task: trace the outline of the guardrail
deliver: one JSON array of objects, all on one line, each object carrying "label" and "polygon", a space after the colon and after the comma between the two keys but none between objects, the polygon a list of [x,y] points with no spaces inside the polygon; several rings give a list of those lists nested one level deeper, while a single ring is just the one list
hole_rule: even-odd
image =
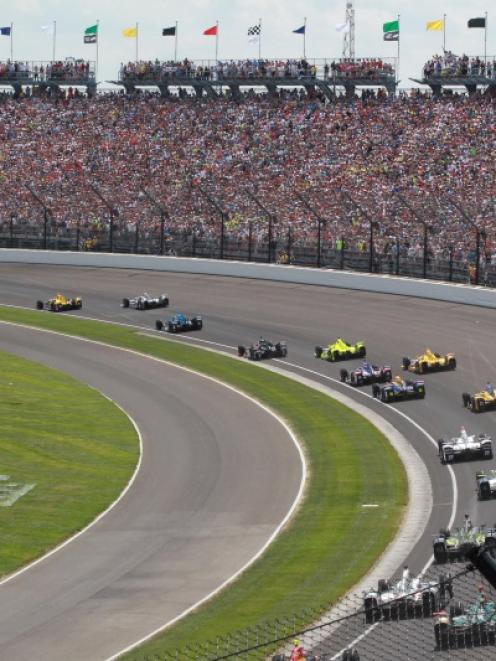
[{"label": "guardrail", "polygon": [[328,269],[317,269],[287,265],[249,263],[236,261],[127,254],[57,251],[0,249],[0,263],[21,263],[87,267],[132,269],[258,279],[297,284],[331,287],[416,297],[491,308],[496,308],[496,291],[488,288],[384,275],[367,274]]}]

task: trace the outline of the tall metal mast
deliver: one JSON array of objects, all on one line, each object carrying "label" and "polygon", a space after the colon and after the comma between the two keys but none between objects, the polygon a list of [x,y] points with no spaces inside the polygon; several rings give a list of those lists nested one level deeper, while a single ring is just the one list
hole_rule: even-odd
[{"label": "tall metal mast", "polygon": [[352,0],[347,0],[346,5],[346,15],[345,19],[346,27],[344,33],[342,57],[348,59],[355,60],[355,12]]}]

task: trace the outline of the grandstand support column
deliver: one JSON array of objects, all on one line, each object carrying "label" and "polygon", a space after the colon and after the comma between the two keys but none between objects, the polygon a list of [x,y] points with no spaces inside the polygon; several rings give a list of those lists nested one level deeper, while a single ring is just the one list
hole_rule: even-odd
[{"label": "grandstand support column", "polygon": [[[224,259],[224,252],[225,230],[225,222],[227,217],[227,213],[225,211],[215,199],[209,194],[199,185],[196,187],[201,194],[220,215],[221,223],[220,250],[220,260]],[[192,183],[192,187],[194,186]]]},{"label": "grandstand support column", "polygon": [[400,267],[400,241],[399,237],[396,237],[396,271],[395,275],[397,276],[399,275]]},{"label": "grandstand support column", "polygon": [[223,260],[224,258],[224,253],[225,231],[226,214],[223,210],[221,213],[221,226],[220,247],[220,259]]},{"label": "grandstand support column", "polygon": [[449,282],[452,282],[453,278],[453,258],[454,250],[453,245],[450,245],[449,248],[449,279],[448,277]]},{"label": "grandstand support column", "polygon": [[104,204],[107,208],[109,212],[109,251],[113,253],[114,223],[114,218],[119,216],[119,213],[116,207],[111,204],[103,195],[100,191],[94,184],[90,183],[89,187],[93,192]]},{"label": "grandstand support column", "polygon": [[324,224],[325,226],[326,220],[320,216],[310,204],[303,195],[296,191],[294,193],[296,196],[318,221],[317,246],[317,251],[316,264],[317,268],[321,268],[321,234],[322,224]]},{"label": "grandstand support column", "polygon": [[43,243],[43,249],[46,250],[47,248],[47,234],[48,220],[49,214],[51,217],[51,212],[49,208],[41,198],[34,191],[27,183],[25,186],[34,198],[43,209],[44,217]]},{"label": "grandstand support column", "polygon": [[408,209],[418,222],[418,223],[423,225],[424,230],[423,235],[423,278],[426,279],[427,277],[428,249],[428,232],[431,228],[419,214],[399,192],[395,191],[393,192]]},{"label": "grandstand support column", "polygon": [[165,221],[166,219],[170,221],[170,216],[167,210],[157,201],[155,197],[150,194],[143,186],[140,190],[140,194],[146,197],[151,203],[160,213],[160,239],[159,254],[162,256],[164,253],[164,239]]},{"label": "grandstand support column", "polygon": [[134,253],[138,255],[139,249],[139,244],[140,226],[140,222],[139,217],[138,217],[135,224],[135,232]]},{"label": "grandstand support column", "polygon": [[463,207],[457,202],[448,196],[448,200],[459,213],[462,217],[475,231],[476,235],[475,280],[475,284],[479,286],[480,280],[480,246],[481,236],[485,241],[486,237],[486,233],[484,228],[481,229],[471,218]]},{"label": "grandstand support column", "polygon": [[343,235],[341,238],[341,246],[340,265],[340,269],[342,270],[344,269],[345,259],[345,246],[346,246],[345,242],[345,238]]},{"label": "grandstand support column", "polygon": [[75,250],[78,251],[80,250],[80,218],[77,219],[76,232],[76,243]]},{"label": "grandstand support column", "polygon": [[291,228],[290,224],[288,226],[287,249],[287,264],[290,264],[291,260],[292,239]]},{"label": "grandstand support column", "polygon": [[271,263],[272,251],[272,244],[273,224],[276,220],[276,216],[267,209],[264,204],[260,201],[258,197],[252,193],[249,189],[245,189],[245,192],[248,196],[262,211],[266,215],[268,219],[268,255],[267,259],[268,263]]},{"label": "grandstand support column", "polygon": [[14,219],[16,216],[15,212],[11,212],[10,215],[9,236],[9,247],[13,249],[13,237]]},{"label": "grandstand support column", "polygon": [[250,219],[248,226],[248,262],[252,262],[252,222]]},{"label": "grandstand support column", "polygon": [[350,201],[361,214],[369,223],[370,227],[369,244],[369,272],[372,273],[373,271],[374,247],[374,229],[378,228],[378,223],[370,218],[368,214],[364,210],[359,203],[354,200],[353,198],[347,191],[341,190],[340,193],[349,201]]}]

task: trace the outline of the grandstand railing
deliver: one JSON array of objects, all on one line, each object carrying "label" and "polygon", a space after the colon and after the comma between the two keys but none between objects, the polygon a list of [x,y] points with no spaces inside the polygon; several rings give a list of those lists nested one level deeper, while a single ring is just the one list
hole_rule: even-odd
[{"label": "grandstand railing", "polygon": [[335,82],[358,81],[390,82],[396,79],[397,58],[360,58],[352,60],[346,59],[299,59],[275,58],[268,60],[200,60],[176,62],[169,61],[139,62],[129,63],[123,67],[119,73],[119,82],[137,84],[143,81],[169,84],[174,81],[183,81],[206,80],[213,82],[234,80],[251,84],[257,80],[318,80]]},{"label": "grandstand railing", "polygon": [[436,66],[435,61],[431,60],[426,63],[422,70],[422,75],[427,79],[460,78],[485,78],[489,80],[496,80],[496,56],[483,56],[469,56],[467,61],[462,58],[458,58],[451,62],[443,62],[441,66]]},{"label": "grandstand railing", "polygon": [[[160,254],[161,245],[165,255],[219,259],[221,254],[219,237],[208,237],[188,232],[166,232],[161,242],[160,231],[137,227],[137,231],[124,231],[118,227],[114,228],[111,241],[109,229],[105,224],[98,227],[85,226],[68,228],[54,227],[48,222],[45,248],[53,250],[65,250],[111,252],[111,242],[113,246],[113,253]],[[293,242],[291,232],[274,236],[269,249],[267,238],[250,240],[231,237],[227,232],[224,238],[223,259],[265,263],[271,262],[316,268],[319,260],[317,241]],[[320,259],[320,267],[370,272],[370,255],[368,249],[359,250],[344,238],[332,244],[322,241]],[[426,275],[428,279],[470,284],[475,284],[475,266],[471,258],[460,261],[455,258],[448,246],[442,255],[428,257]],[[405,247],[399,243],[399,251],[396,246],[385,254],[378,251],[373,252],[372,273],[423,278],[424,261],[422,256],[414,257],[408,255]],[[0,223],[0,248],[31,249],[43,249],[45,245],[43,226],[25,224],[17,222]],[[490,287],[496,287],[496,265],[483,258],[480,265],[479,284]]]},{"label": "grandstand railing", "polygon": [[0,84],[23,84],[50,83],[73,84],[77,82],[84,84],[95,81],[95,62],[91,61],[76,60],[37,61],[6,61],[0,62]]}]

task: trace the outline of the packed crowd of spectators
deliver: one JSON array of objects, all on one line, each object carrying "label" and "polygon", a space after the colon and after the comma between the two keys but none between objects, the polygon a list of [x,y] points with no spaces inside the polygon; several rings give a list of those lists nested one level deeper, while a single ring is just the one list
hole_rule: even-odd
[{"label": "packed crowd of spectators", "polygon": [[458,56],[449,51],[445,51],[442,55],[434,55],[424,66],[423,74],[425,78],[450,78],[461,77],[465,78],[476,77],[483,77],[496,79],[496,58],[470,57],[466,55]]},{"label": "packed crowd of spectators", "polygon": [[288,79],[295,80],[320,78],[327,81],[330,77],[365,79],[394,75],[394,68],[392,64],[380,59],[359,59],[321,60],[292,59],[282,60],[250,59],[239,61],[204,61],[196,62],[186,59],[181,62],[168,61],[162,62],[158,60],[122,63],[120,67],[119,81],[153,81],[157,83],[183,79],[219,81],[229,79],[247,80],[266,79]]},{"label": "packed crowd of spectators", "polygon": [[[240,100],[177,99],[138,95],[61,98],[3,98],[0,103],[0,222],[31,223],[42,223],[43,209],[25,186],[27,182],[50,210],[51,232],[66,228],[101,229],[108,226],[109,209],[90,188],[91,181],[117,211],[115,231],[132,232],[139,222],[140,231],[156,235],[161,222],[157,210],[140,191],[144,187],[168,212],[166,232],[219,240],[219,208],[225,210],[226,236],[244,241],[251,230],[253,241],[267,241],[268,219],[247,192],[255,195],[273,216],[273,236],[286,236],[290,227],[293,245],[315,245],[318,222],[295,194],[302,195],[322,219],[322,244],[333,247],[344,238],[348,248],[367,252],[370,220],[377,221],[375,243],[378,254],[391,253],[399,243],[410,257],[422,256],[424,226],[397,196],[398,192],[428,225],[430,256],[447,256],[450,249],[457,260],[473,261],[476,225],[486,230],[483,252],[490,259],[496,255],[495,175],[496,127],[495,99],[488,95],[433,98],[418,93],[397,98],[309,99],[290,94],[274,97],[251,94]],[[454,203],[466,210],[470,220],[464,219]]]},{"label": "packed crowd of spectators", "polygon": [[84,82],[94,78],[94,65],[88,61],[76,60],[71,58],[63,61],[43,62],[33,62],[29,61],[23,62],[17,61],[13,62],[9,60],[5,62],[0,62],[0,80],[19,81],[19,82],[28,81],[42,82],[47,81],[79,81]]}]

